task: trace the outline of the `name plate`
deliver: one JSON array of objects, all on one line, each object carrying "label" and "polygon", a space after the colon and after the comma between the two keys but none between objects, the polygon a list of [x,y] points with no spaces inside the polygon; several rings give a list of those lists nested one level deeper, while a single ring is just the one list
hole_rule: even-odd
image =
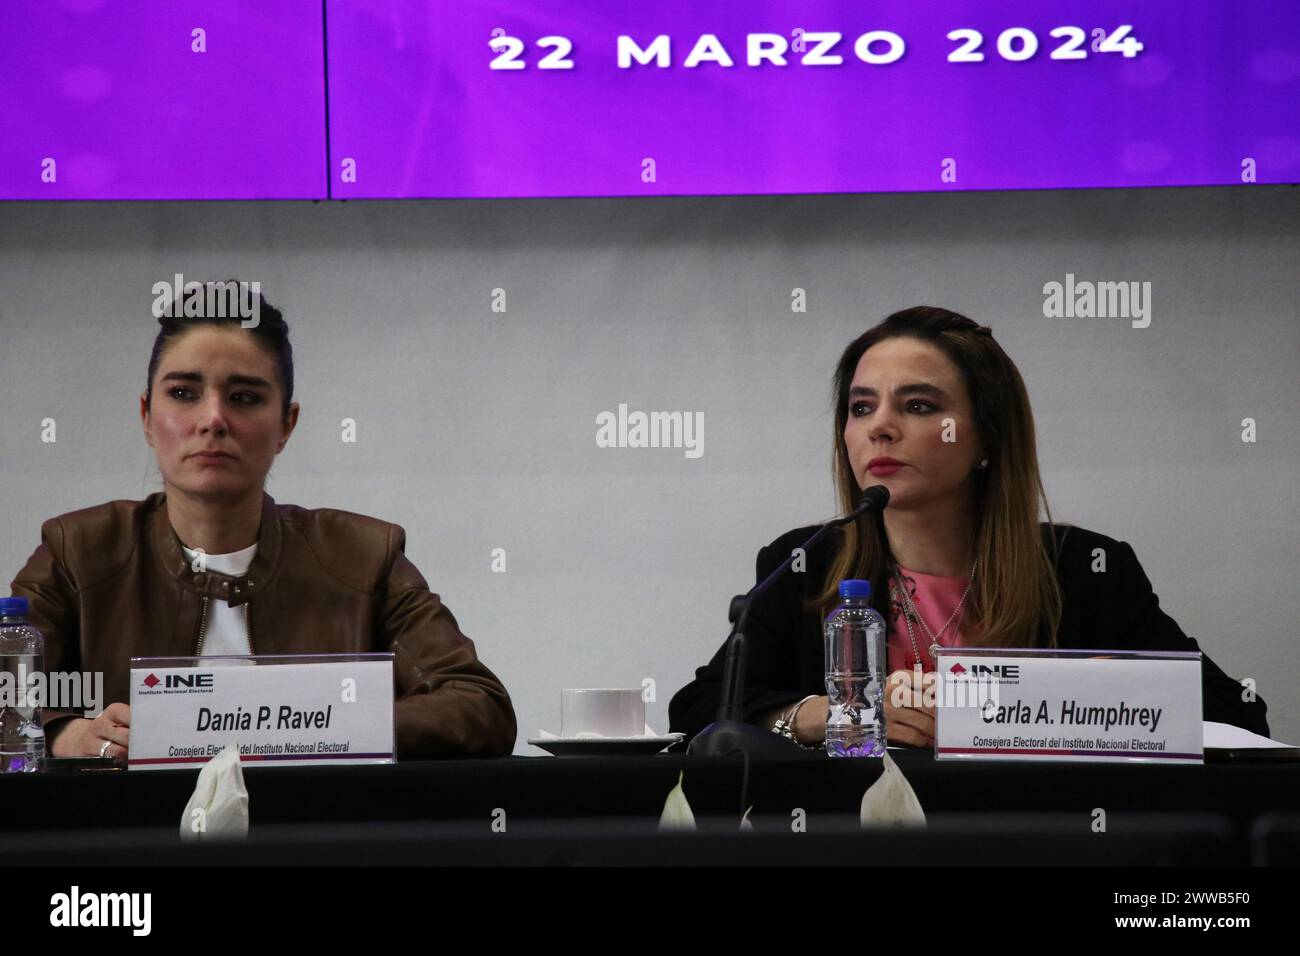
[{"label": "name plate", "polygon": [[298,766],[389,763],[394,761],[393,654],[158,658],[132,658],[129,769],[169,769],[201,766],[238,738],[241,761],[267,766]]},{"label": "name plate", "polygon": [[1094,650],[978,649],[955,647],[938,650],[934,694],[936,722],[935,752],[937,759],[1194,763],[1204,763],[1201,654],[1197,652],[1141,652]]}]

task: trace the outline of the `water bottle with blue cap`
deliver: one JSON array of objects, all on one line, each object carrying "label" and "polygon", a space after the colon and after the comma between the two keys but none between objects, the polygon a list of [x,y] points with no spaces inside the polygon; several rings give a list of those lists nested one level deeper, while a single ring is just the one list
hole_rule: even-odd
[{"label": "water bottle with blue cap", "polygon": [[27,597],[0,598],[0,773],[33,772],[40,770],[44,761],[45,744],[42,726],[40,681],[43,681],[43,635],[27,621],[29,606]]},{"label": "water bottle with blue cap", "polygon": [[840,582],[841,603],[828,617],[825,624],[825,668],[829,707],[825,738],[826,753],[833,757],[880,757],[886,752],[886,732],[883,697],[886,674],[886,623],[882,616],[870,606],[871,584],[868,580],[851,579]]}]

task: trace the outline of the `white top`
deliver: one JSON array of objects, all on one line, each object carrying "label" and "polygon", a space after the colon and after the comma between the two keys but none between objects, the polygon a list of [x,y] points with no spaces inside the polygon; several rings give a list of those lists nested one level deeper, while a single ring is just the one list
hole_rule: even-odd
[{"label": "white top", "polygon": [[[236,655],[247,655],[251,653],[247,622],[247,602],[232,608],[225,599],[210,599],[208,609],[207,624],[201,656]],[[256,543],[247,548],[227,554],[205,554],[205,565],[208,570],[237,577],[248,571],[257,549]],[[192,565],[199,552],[182,546]]]}]

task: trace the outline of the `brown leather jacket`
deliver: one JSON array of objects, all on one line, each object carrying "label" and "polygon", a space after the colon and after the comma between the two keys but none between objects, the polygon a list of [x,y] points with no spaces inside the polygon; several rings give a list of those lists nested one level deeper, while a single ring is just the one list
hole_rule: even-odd
[{"label": "brown leather jacket", "polygon": [[[12,594],[30,599],[30,621],[45,634],[45,671],[103,671],[106,704],[129,701],[129,659],[138,656],[185,656],[198,654],[209,602],[247,603],[249,640],[254,654],[394,652],[395,739],[398,758],[509,755],[517,735],[516,719],[508,693],[494,674],[477,659],[474,646],[404,552],[405,532],[395,524],[349,512],[278,505],[265,492],[256,554],[245,576],[193,571],[167,516],[165,495],[160,491],[141,501],[118,500],[51,518],[42,524],[42,542],[12,583]],[[46,730],[74,711],[45,711]]]}]

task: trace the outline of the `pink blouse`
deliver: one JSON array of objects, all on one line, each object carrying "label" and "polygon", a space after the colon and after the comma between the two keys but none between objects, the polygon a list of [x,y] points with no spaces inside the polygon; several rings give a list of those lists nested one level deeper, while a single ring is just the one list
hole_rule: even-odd
[{"label": "pink blouse", "polygon": [[[921,573],[901,567],[905,585],[916,609],[943,647],[961,645],[960,630],[971,601],[971,596],[947,629],[940,632],[953,613],[969,583],[969,576],[947,577]],[[887,658],[889,672],[914,669],[916,658],[903,616],[905,604],[893,590],[897,586],[892,576],[887,638]],[[912,632],[924,671],[934,671],[935,663],[928,652],[932,641],[919,622],[912,620]]]}]

